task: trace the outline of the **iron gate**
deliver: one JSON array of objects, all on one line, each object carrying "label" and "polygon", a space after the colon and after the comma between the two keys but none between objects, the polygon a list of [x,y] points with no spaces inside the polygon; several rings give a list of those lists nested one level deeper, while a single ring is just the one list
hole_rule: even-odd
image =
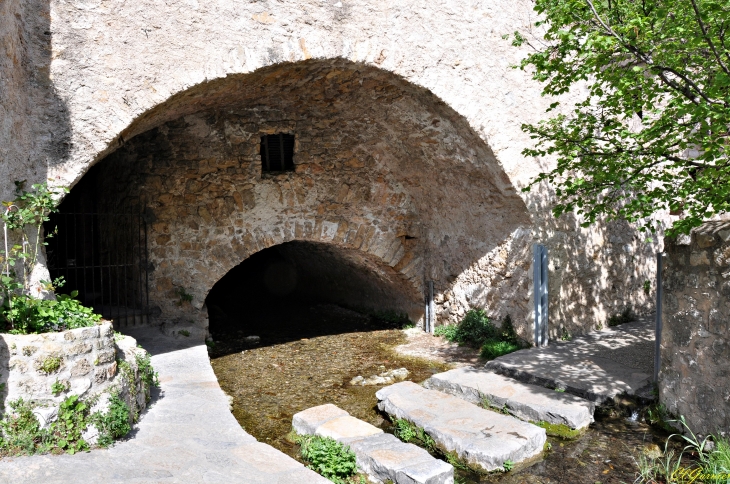
[{"label": "iron gate", "polygon": [[149,312],[147,229],[143,215],[138,213],[69,213],[59,212],[51,215],[45,226],[46,232],[48,266],[52,280],[62,276],[66,282],[59,292],[69,294],[76,289],[80,301],[108,320],[113,320],[116,328],[146,323]]}]

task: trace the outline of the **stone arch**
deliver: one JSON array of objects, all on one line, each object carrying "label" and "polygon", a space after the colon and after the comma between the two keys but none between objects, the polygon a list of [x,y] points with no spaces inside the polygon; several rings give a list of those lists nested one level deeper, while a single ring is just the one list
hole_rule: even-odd
[{"label": "stone arch", "polygon": [[[145,212],[150,231],[151,297],[163,319],[191,318],[190,311],[180,308],[174,297],[176,287],[191,292],[197,320],[204,325],[202,306],[209,289],[234,266],[254,252],[291,240],[322,242],[362,252],[394,270],[420,292],[426,280],[437,280],[437,291],[444,291],[522,226],[529,224],[527,209],[490,149],[464,118],[430,92],[384,70],[340,59],[329,59],[280,64],[194,86],[145,113],[119,134],[119,146],[88,172],[94,182],[85,183],[90,197],[107,210],[135,206]],[[295,172],[274,175],[262,173],[258,151],[260,135],[279,132],[295,133]],[[477,276],[470,276],[472,286],[481,284]]]}]

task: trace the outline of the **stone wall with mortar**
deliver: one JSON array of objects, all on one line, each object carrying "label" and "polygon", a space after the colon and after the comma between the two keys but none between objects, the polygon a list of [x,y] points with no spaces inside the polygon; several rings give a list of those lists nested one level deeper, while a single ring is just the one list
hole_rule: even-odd
[{"label": "stone wall with mortar", "polygon": [[[60,332],[24,335],[0,334],[0,381],[3,385],[0,395],[3,408],[7,410],[7,403],[21,398],[33,402],[42,424],[49,424],[55,416],[59,404],[70,395],[77,395],[84,400],[98,400],[95,409],[106,409],[106,399],[97,398],[114,391],[119,393],[132,409],[137,408],[137,414],[146,407],[145,395],[150,392],[140,380],[137,368],[136,355],[142,355],[145,351],[137,347],[133,338],[127,336],[116,343],[111,322],[105,322],[99,325]],[[118,371],[118,361],[126,361],[131,370],[123,374]],[[54,394],[51,388],[57,382],[65,386],[67,390]]]},{"label": "stone wall with mortar", "polygon": [[661,345],[661,365],[659,377],[660,400],[674,415],[683,415],[694,432],[706,435],[719,432],[726,436],[730,429],[730,221],[709,222],[693,232],[691,236],[680,236],[675,240],[665,239],[664,275],[663,279],[664,299],[662,310],[663,326]]},{"label": "stone wall with mortar", "polygon": [[[525,159],[520,153],[531,141],[520,129],[521,123],[537,121],[552,100],[540,97],[540,90],[527,73],[512,69],[526,51],[514,48],[501,37],[533,22],[532,2],[521,0],[420,2],[413,0],[362,2],[358,1],[206,2],[163,3],[150,1],[112,3],[96,0],[77,2],[31,0],[22,3],[26,22],[49,22],[48,28],[27,30],[33,38],[50,39],[48,48],[29,58],[31,71],[46,72],[54,93],[34,101],[31,111],[44,114],[31,119],[34,142],[42,133],[56,151],[45,149],[46,155],[31,153],[31,163],[38,171],[28,179],[52,178],[58,185],[74,185],[92,165],[139,135],[190,115],[235,105],[238,85],[249,91],[260,81],[274,89],[293,71],[288,67],[308,60],[344,62],[389,75],[394,83],[431,94],[455,115],[446,116],[470,144],[476,141],[474,155],[498,189],[520,189],[537,173],[551,166],[551,159]],[[546,190],[529,194],[519,194],[530,215],[524,221],[522,204],[510,207],[493,204],[507,219],[507,227],[481,227],[486,243],[462,230],[460,223],[482,208],[464,201],[461,214],[443,214],[444,225],[427,237],[420,281],[435,279],[439,299],[438,312],[440,321],[454,321],[471,306],[485,306],[496,318],[510,313],[522,334],[529,334],[531,306],[531,244],[537,242],[547,243],[553,255],[551,280],[553,336],[564,326],[571,333],[583,332],[603,323],[609,315],[630,304],[641,312],[650,310],[651,300],[641,290],[644,280],[652,280],[651,254],[658,246],[640,241],[630,227],[603,225],[584,231],[571,217],[555,222],[549,215],[551,194]],[[362,86],[338,77],[336,65],[328,74],[331,88],[318,93],[336,109],[341,85],[352,91]],[[449,138],[430,135],[425,121],[402,139],[423,138],[423,143],[435,142],[438,149],[450,151]],[[432,213],[439,210],[441,180],[432,176],[422,191],[427,192]],[[429,248],[441,247],[442,252],[467,253],[463,263],[441,259]],[[437,172],[460,176],[458,156]],[[263,233],[242,254],[267,245],[260,240],[284,241]],[[310,213],[307,222],[316,231],[325,226],[319,214]],[[387,119],[391,105],[382,101],[375,110]],[[2,181],[1,193],[10,193],[12,177]],[[55,111],[39,103],[54,99],[60,101]],[[269,130],[283,124],[281,116],[274,116]],[[420,151],[406,153],[410,159],[420,158]],[[413,180],[410,189],[415,193],[421,180]],[[330,136],[335,137],[338,125],[330,125]],[[236,200],[230,190],[225,197]]]}]

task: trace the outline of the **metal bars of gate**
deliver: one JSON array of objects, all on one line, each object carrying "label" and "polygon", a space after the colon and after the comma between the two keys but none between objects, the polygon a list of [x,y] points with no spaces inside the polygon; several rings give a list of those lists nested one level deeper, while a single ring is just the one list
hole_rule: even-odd
[{"label": "metal bars of gate", "polygon": [[534,270],[533,274],[534,294],[534,326],[535,346],[540,347],[547,346],[548,342],[548,249],[543,245],[535,243],[533,264]]},{"label": "metal bars of gate", "polygon": [[56,233],[49,237],[47,249],[49,270],[53,279],[63,277],[67,282],[59,292],[69,293],[77,289],[79,299],[105,318],[118,323],[122,320],[135,321],[148,314],[149,302],[149,290],[147,240],[147,228],[143,216],[138,213],[94,213],[80,212],[68,213],[60,212],[52,215],[48,226]]}]

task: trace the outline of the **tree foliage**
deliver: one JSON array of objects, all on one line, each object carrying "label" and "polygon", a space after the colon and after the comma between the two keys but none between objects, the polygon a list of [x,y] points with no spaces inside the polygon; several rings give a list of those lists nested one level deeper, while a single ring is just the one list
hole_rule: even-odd
[{"label": "tree foliage", "polygon": [[575,106],[557,115],[558,101],[550,106],[551,118],[522,128],[535,140],[535,146],[522,151],[525,156],[556,156],[557,167],[540,174],[525,190],[545,180],[555,187],[557,202],[553,210],[556,217],[571,210],[581,216],[584,227],[594,223],[598,217],[636,222],[642,231],[657,229],[652,215],[663,209],[680,216],[668,233],[686,233],[707,218],[730,210],[730,166],[727,153],[730,121],[730,0],[536,0],[535,7],[541,18],[535,25],[545,36],[515,31],[513,45],[529,44],[535,50],[522,61],[520,68],[532,70],[535,79],[543,83],[543,95],[555,96],[580,91],[579,85],[584,82],[586,95]]}]

